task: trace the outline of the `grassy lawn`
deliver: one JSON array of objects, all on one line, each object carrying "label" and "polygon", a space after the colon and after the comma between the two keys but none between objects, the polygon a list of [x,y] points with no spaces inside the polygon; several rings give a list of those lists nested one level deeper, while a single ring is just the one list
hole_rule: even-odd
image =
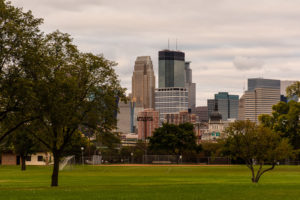
[{"label": "grassy lawn", "polygon": [[220,200],[267,199],[277,200],[288,199],[293,200],[300,199],[300,167],[294,166],[280,166],[262,176],[259,184],[253,184],[250,180],[250,171],[244,166],[171,166],[155,166],[151,167],[137,166],[78,166],[60,172],[59,182],[60,186],[56,188],[49,187],[50,183],[51,167],[45,167],[29,166],[26,172],[21,172],[19,167],[0,166],[0,199],[6,200],[15,199],[82,199],[86,200],[95,199],[157,199],[170,200],[184,199],[188,200],[193,199],[216,199]]}]

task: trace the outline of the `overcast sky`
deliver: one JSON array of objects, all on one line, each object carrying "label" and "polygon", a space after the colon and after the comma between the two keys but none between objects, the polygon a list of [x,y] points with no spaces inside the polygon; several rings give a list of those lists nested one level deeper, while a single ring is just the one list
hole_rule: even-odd
[{"label": "overcast sky", "polygon": [[58,29],[63,32],[70,33],[80,50],[104,55],[108,59],[118,62],[116,71],[120,78],[122,86],[131,91],[131,78],[136,57],[147,55],[151,56],[154,66],[157,83],[158,59],[158,51],[167,48],[170,37],[170,49],[175,49],[176,37],[178,41],[178,49],[185,52],[186,60],[192,62],[191,67],[193,71],[193,80],[197,85],[197,105],[206,105],[207,98],[213,98],[213,94],[222,91],[227,91],[233,94],[242,95],[248,78],[259,77],[287,80],[299,80],[300,74],[300,0],[294,0],[148,0],[12,0],[13,4],[26,10],[31,10],[35,16],[45,19],[41,30],[47,33]]}]

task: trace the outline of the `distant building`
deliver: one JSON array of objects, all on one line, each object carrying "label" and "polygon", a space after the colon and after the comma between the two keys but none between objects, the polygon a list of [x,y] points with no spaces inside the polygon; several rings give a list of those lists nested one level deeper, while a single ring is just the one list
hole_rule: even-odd
[{"label": "distant building", "polygon": [[192,62],[185,62],[185,66],[186,80],[185,86],[188,90],[188,108],[189,108],[194,112],[196,105],[196,84],[192,82],[192,69],[190,67],[190,63]]},{"label": "distant building", "polygon": [[201,137],[201,141],[215,141],[219,138],[223,137],[223,132],[225,127],[224,125],[224,121],[222,120],[222,116],[218,110],[217,105],[216,103],[214,111],[211,112],[208,124],[208,129],[204,132],[202,133]]},{"label": "distant building", "polygon": [[153,109],[146,109],[144,110],[139,112],[137,116],[138,134],[138,139],[143,140],[147,139],[147,138],[152,136],[155,129],[159,127],[159,113]]},{"label": "distant building", "polygon": [[[26,165],[49,165],[53,159],[50,153],[39,152],[34,154],[33,154],[26,157],[26,162],[25,160]],[[10,152],[2,152],[1,155],[1,164],[4,165],[20,165],[21,163],[21,161],[20,156],[14,153]],[[51,156],[52,158],[51,160]]]},{"label": "distant building", "polygon": [[166,123],[178,125],[184,123],[189,123],[196,124],[198,120],[196,115],[191,113],[186,110],[184,111],[180,111],[179,113],[165,114],[164,121],[164,123]]},{"label": "distant building", "polygon": [[136,59],[135,63],[134,70],[132,77],[132,97],[136,99],[136,105],[140,105],[144,108],[154,108],[154,99],[155,81],[155,77],[153,69],[153,65],[150,56],[141,56]]},{"label": "distant building", "polygon": [[209,119],[208,114],[208,107],[206,106],[198,106],[200,107],[196,107],[194,112],[198,118],[199,122],[208,122]]},{"label": "distant building", "polygon": [[121,134],[121,145],[124,146],[135,146],[138,140],[138,134],[134,134],[130,133],[131,134]]},{"label": "distant building", "polygon": [[222,120],[227,121],[225,120],[232,119],[237,119],[238,117],[239,97],[238,95],[231,95],[227,93],[229,92],[220,92],[217,94],[215,94],[215,98],[213,99],[209,99],[208,102],[208,114],[209,116],[212,112],[214,108],[214,105],[217,104],[218,110],[222,116]]},{"label": "distant building", "polygon": [[159,52],[159,87],[155,93],[155,108],[160,114],[160,124],[163,122],[165,114],[173,114],[183,110],[187,110],[189,109],[194,110],[196,102],[196,84],[192,82],[192,71],[190,67],[190,62],[185,62],[185,56],[184,52],[178,51],[164,50]]},{"label": "distant building", "polygon": [[130,105],[128,102],[127,104],[123,102],[119,102],[119,113],[117,115],[117,131],[123,133],[130,133],[131,131],[130,111]]},{"label": "distant building", "polygon": [[238,120],[245,120],[245,97],[243,94],[242,96],[239,100],[238,116]]},{"label": "distant building", "polygon": [[262,114],[271,114],[272,112],[272,106],[276,104],[280,101],[280,80],[267,79],[257,78],[251,78],[253,79],[248,79],[248,89],[245,93],[244,98],[245,96],[245,120],[249,119],[249,120],[254,122],[258,122],[258,116]]},{"label": "distant building", "polygon": [[159,113],[160,125],[164,120],[164,116],[167,114],[177,113],[184,110],[188,110],[188,89],[183,87],[184,88],[176,88],[172,87],[170,88],[162,88],[156,89],[155,96],[155,109],[160,112]]},{"label": "distant building", "polygon": [[176,87],[176,88],[181,87],[185,87],[186,80],[185,63],[185,56],[184,52],[179,51],[163,50],[164,51],[159,51],[159,88]]}]

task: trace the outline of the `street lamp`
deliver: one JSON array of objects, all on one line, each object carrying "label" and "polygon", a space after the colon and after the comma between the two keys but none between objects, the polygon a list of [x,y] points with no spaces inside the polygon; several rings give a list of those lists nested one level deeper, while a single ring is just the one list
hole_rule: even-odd
[{"label": "street lamp", "polygon": [[84,159],[83,155],[84,147],[81,147],[82,155],[82,165],[84,165]]}]

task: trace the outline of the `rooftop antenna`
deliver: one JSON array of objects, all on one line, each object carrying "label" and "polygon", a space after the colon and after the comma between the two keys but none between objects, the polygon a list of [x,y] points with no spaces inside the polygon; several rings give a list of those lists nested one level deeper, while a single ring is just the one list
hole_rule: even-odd
[{"label": "rooftop antenna", "polygon": [[168,51],[169,49],[169,37],[168,39]]}]

